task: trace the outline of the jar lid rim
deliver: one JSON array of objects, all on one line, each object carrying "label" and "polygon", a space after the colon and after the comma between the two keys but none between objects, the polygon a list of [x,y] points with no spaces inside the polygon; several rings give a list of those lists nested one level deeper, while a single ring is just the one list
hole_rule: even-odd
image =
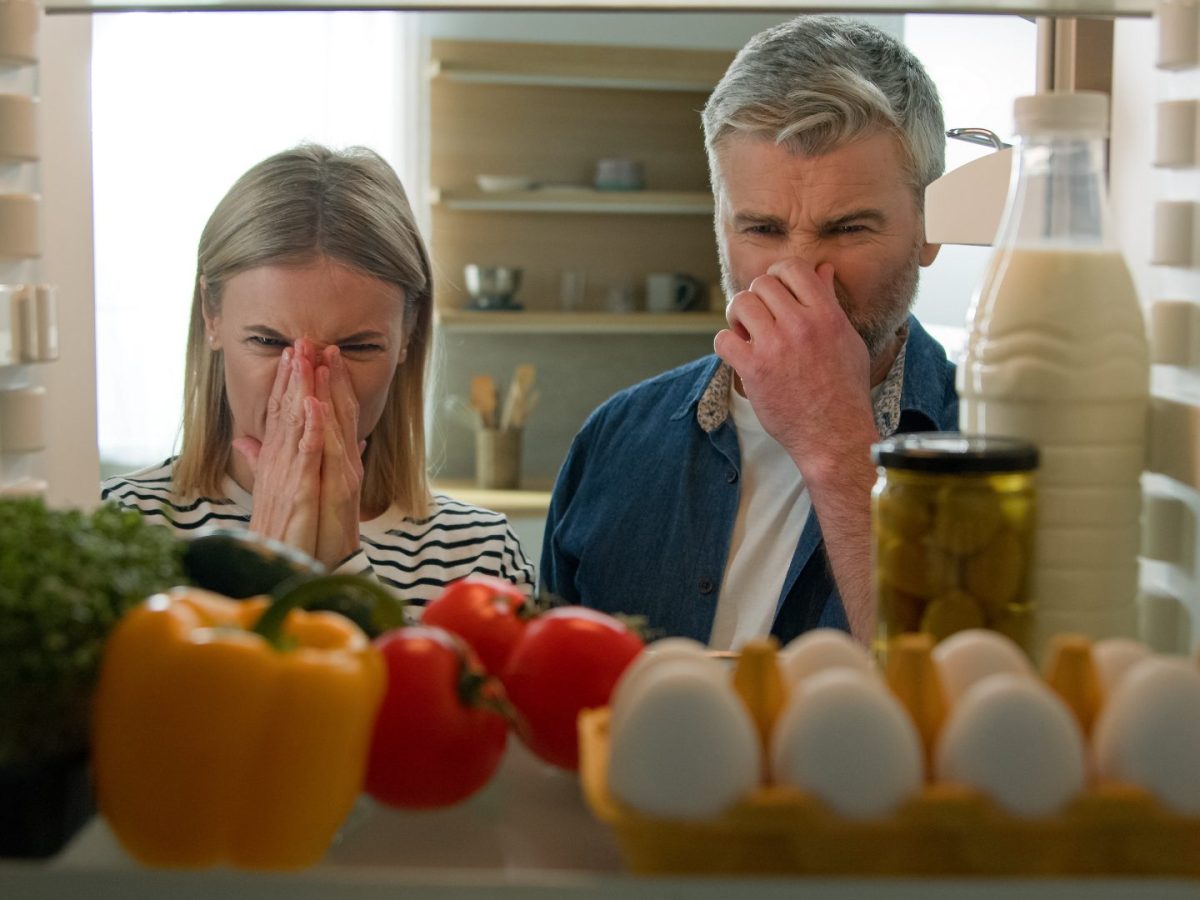
[{"label": "jar lid rim", "polygon": [[871,449],[872,460],[879,466],[917,471],[952,473],[979,473],[1025,471],[1036,469],[1038,462],[1038,451],[1036,445],[1024,440],[1000,436],[966,434],[955,432],[919,432],[892,436],[873,445]]}]

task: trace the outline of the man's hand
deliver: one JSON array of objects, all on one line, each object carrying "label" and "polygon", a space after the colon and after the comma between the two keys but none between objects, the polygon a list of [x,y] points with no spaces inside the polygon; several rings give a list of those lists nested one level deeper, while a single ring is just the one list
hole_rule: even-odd
[{"label": "man's hand", "polygon": [[730,328],[717,334],[714,344],[717,354],[736,370],[747,397],[766,431],[790,453],[808,482],[820,481],[827,469],[841,465],[848,454],[863,452],[876,437],[870,393],[870,358],[866,347],[835,296],[832,265],[824,264],[814,270],[796,259],[775,265],[733,298],[726,311]]},{"label": "man's hand", "polygon": [[730,329],[720,331],[713,342],[717,354],[735,370],[763,428],[788,451],[805,480],[825,539],[826,550],[854,637],[868,644],[874,627],[870,564],[870,493],[875,477],[868,453],[877,437],[870,393],[870,357],[866,346],[840,306],[835,293],[833,266],[824,263],[814,270],[796,259],[775,265],[733,298],[726,311]]}]

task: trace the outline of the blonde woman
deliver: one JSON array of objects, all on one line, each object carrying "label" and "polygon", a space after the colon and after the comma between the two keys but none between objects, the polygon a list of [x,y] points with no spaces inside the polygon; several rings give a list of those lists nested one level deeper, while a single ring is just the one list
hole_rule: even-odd
[{"label": "blonde woman", "polygon": [[183,532],[206,526],[244,527],[302,550],[336,571],[373,572],[412,601],[430,600],[447,583],[474,572],[497,575],[531,591],[535,576],[504,516],[431,492],[425,475],[424,392],[431,337],[433,301],[430,263],[403,187],[392,169],[376,153],[359,147],[340,152],[306,144],[266,159],[243,174],[217,206],[201,234],[187,350],[182,440],[179,455],[155,467],[105,481],[101,495]]}]

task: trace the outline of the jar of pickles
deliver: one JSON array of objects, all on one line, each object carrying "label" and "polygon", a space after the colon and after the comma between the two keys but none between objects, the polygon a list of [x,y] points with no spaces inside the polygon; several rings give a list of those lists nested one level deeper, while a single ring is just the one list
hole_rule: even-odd
[{"label": "jar of pickles", "polygon": [[1038,456],[1035,445],[1015,439],[934,432],[898,435],[874,445],[871,453],[880,473],[872,494],[873,572],[877,624],[874,652],[885,665],[889,639],[906,632],[926,632],[936,640],[969,628],[990,628],[1008,635],[1030,653],[1034,611],[1026,595],[1026,578],[1033,541],[1035,489],[1034,478]]}]

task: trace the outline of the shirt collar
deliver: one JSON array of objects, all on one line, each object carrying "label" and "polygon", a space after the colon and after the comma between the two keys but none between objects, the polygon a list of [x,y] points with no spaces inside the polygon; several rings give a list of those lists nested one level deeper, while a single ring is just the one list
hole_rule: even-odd
[{"label": "shirt collar", "polygon": [[[906,355],[909,333],[909,322],[902,326],[900,349],[884,380],[871,390],[876,428],[881,438],[891,436],[899,425]],[[697,401],[689,397],[689,404],[696,402],[696,421],[704,432],[710,433],[719,428],[729,418],[730,392],[733,388],[732,368],[722,360],[710,374]]]}]

